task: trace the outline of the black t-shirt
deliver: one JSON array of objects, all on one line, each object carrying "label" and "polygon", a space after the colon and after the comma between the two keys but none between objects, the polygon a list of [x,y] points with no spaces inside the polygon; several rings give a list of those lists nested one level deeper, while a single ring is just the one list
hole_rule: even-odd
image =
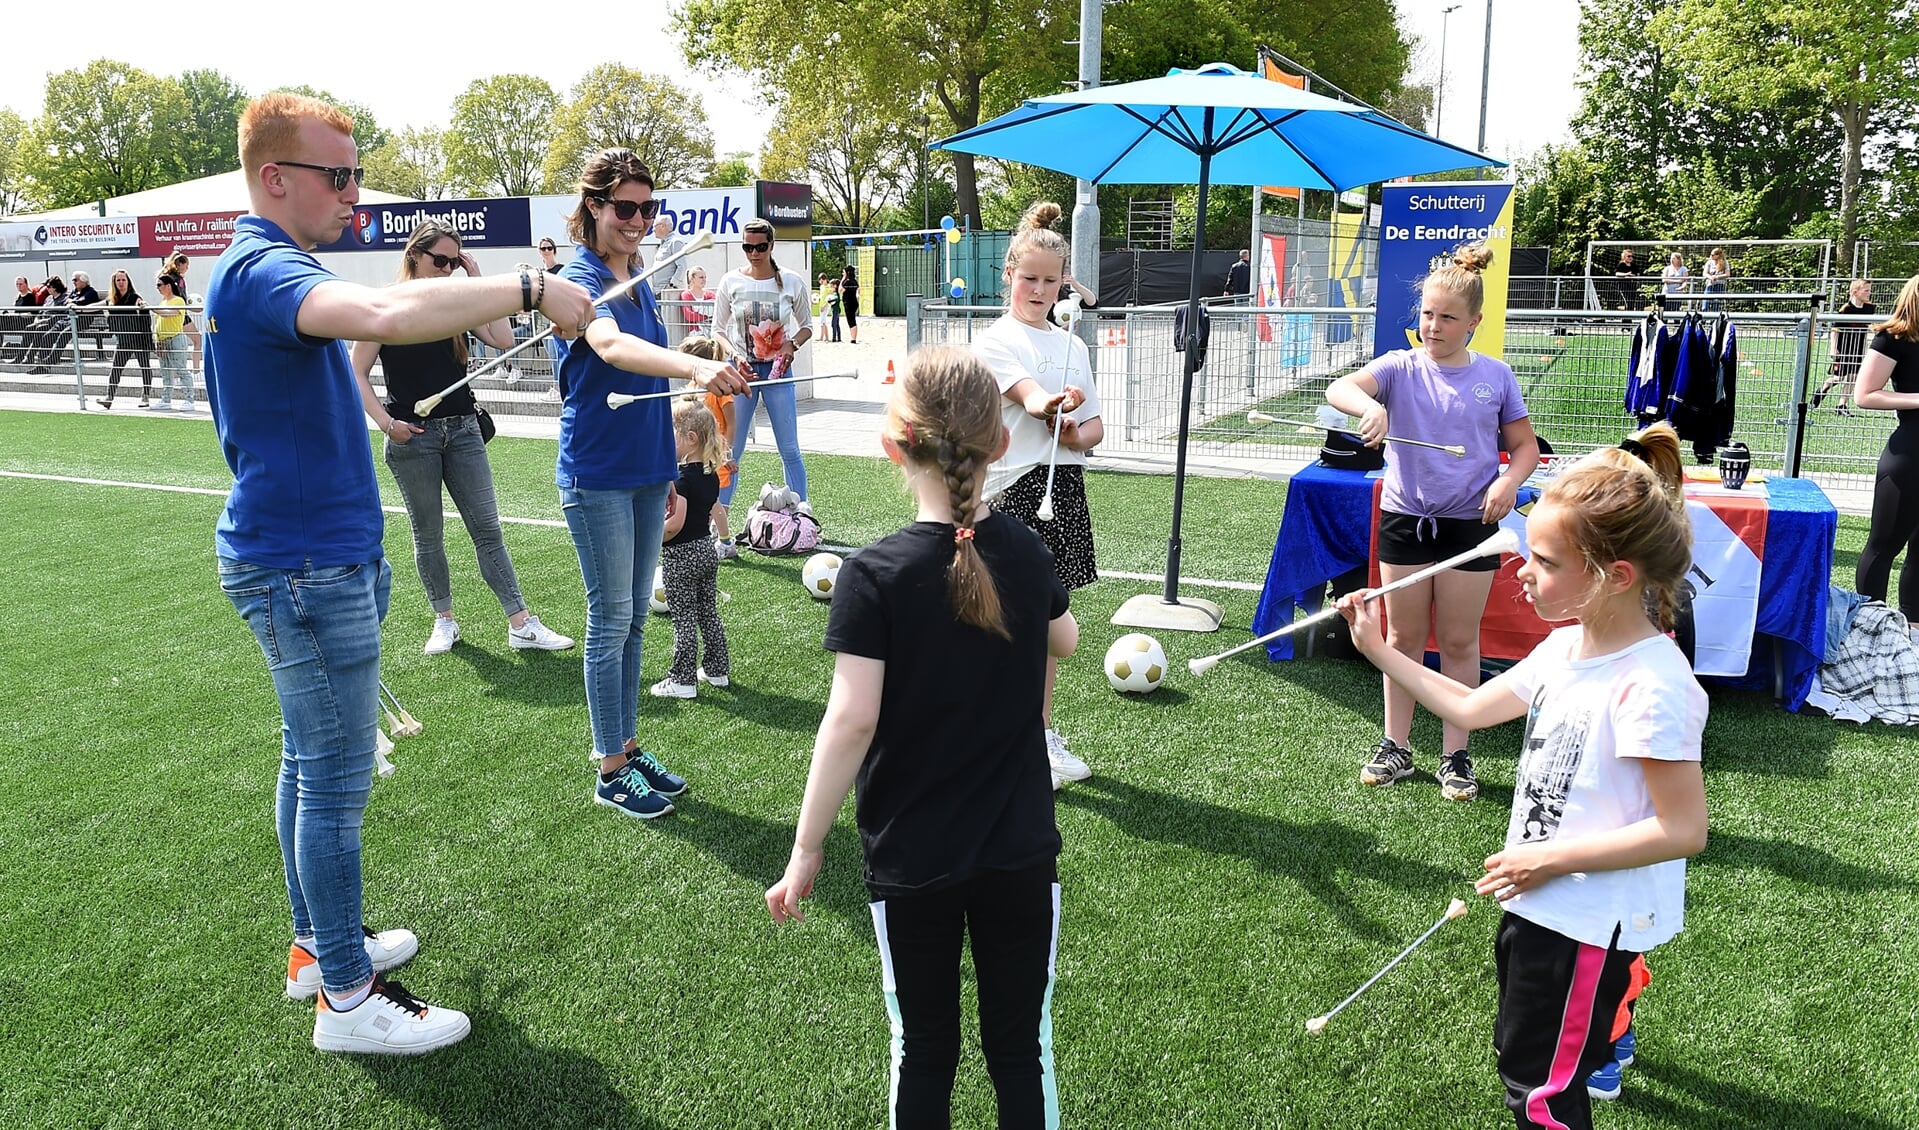
[{"label": "black t-shirt", "polygon": [[705,471],[702,463],[694,461],[680,464],[676,490],[687,507],[685,519],[680,531],[663,543],[670,546],[694,543],[710,536],[711,511],[718,498],[719,486],[717,473]]},{"label": "black t-shirt", "polygon": [[[1879,331],[1872,337],[1871,350],[1889,356],[1894,362],[1894,369],[1886,385],[1894,391],[1904,393],[1919,393],[1919,340],[1895,337],[1886,331]],[[1901,429],[1919,430],[1919,409],[1899,409],[1896,414]]]},{"label": "black t-shirt", "polygon": [[875,899],[937,890],[987,871],[1021,870],[1056,859],[1061,849],[1044,740],[1042,705],[1049,622],[1068,611],[1068,596],[1055,575],[1051,553],[1032,529],[1005,515],[991,514],[977,526],[974,543],[996,582],[1010,641],[956,619],[945,574],[954,554],[954,526],[919,521],[849,556],[839,572],[824,643],[828,650],[885,661],[886,668],[876,732],[857,774],[856,815],[864,850],[866,884]]},{"label": "black t-shirt", "polygon": [[[1858,363],[1866,346],[1869,325],[1863,323],[1838,325],[1834,350],[1836,360]],[[1855,305],[1849,300],[1837,310],[1837,314],[1868,316],[1876,314],[1876,306],[1869,302],[1862,305]]]},{"label": "black t-shirt", "polygon": [[[438,393],[466,374],[454,347],[454,338],[432,342],[403,345],[382,345],[379,353],[387,390],[387,407],[392,417],[416,423],[422,419],[412,410],[416,402]],[[476,410],[474,398],[469,385],[449,394],[430,414],[433,419],[473,414]]]}]

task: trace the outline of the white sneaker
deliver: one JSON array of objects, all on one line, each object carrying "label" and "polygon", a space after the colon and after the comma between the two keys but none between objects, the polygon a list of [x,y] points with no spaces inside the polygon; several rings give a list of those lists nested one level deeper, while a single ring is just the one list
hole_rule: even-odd
[{"label": "white sneaker", "polygon": [[716,556],[721,560],[733,559],[739,557],[739,550],[734,539],[727,538],[725,539],[715,539],[715,546]]},{"label": "white sneaker", "polygon": [[1048,761],[1057,781],[1078,781],[1088,779],[1091,775],[1090,767],[1082,760],[1072,754],[1062,737],[1055,730],[1049,729],[1045,731]]},{"label": "white sneaker", "polygon": [[425,655],[436,655],[448,652],[460,638],[460,630],[456,621],[449,617],[436,616],[431,634],[423,649]]},{"label": "white sneaker", "polygon": [[[417,936],[411,930],[399,929],[376,932],[364,927],[366,951],[376,973],[398,967],[415,956],[419,947]],[[310,999],[321,990],[322,982],[321,970],[314,954],[299,942],[290,945],[286,982],[286,996],[296,1000]]]},{"label": "white sneaker", "polygon": [[651,696],[684,699],[694,699],[697,695],[697,685],[678,683],[668,677],[653,685],[650,689]]},{"label": "white sneaker", "polygon": [[448,1008],[430,1006],[416,998],[402,986],[376,974],[369,996],[356,1008],[334,1012],[323,993],[318,996],[313,1043],[319,1050],[366,1054],[409,1055],[423,1054],[458,1042],[470,1032],[471,1022],[464,1013]]},{"label": "white sneaker", "polygon": [[545,627],[536,616],[529,615],[520,629],[509,627],[509,646],[516,649],[533,649],[553,651],[566,650],[573,647],[575,642],[572,638],[564,636]]},{"label": "white sneaker", "polygon": [[514,366],[508,365],[505,369],[505,383],[510,385],[519,383],[521,375],[518,369]]},{"label": "white sneaker", "polygon": [[711,676],[703,667],[698,667],[697,676],[699,680],[717,688],[723,688],[730,685],[730,677],[726,675]]},{"label": "white sneaker", "polygon": [[543,401],[557,403],[563,399],[561,392],[556,385],[550,387],[540,395]]}]

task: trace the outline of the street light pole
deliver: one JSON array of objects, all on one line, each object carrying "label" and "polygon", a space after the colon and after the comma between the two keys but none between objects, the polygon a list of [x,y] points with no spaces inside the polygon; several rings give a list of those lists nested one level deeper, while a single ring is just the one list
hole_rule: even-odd
[{"label": "street light pole", "polygon": [[1433,134],[1436,138],[1442,136],[1443,120],[1443,100],[1445,88],[1446,48],[1450,15],[1459,8],[1461,4],[1454,4],[1442,10],[1442,33],[1440,67],[1436,95]]},{"label": "street light pole", "polygon": [[1492,0],[1486,0],[1485,7],[1486,22],[1482,58],[1482,75],[1477,152],[1485,153],[1489,78],[1490,70],[1490,48],[1492,29]]}]

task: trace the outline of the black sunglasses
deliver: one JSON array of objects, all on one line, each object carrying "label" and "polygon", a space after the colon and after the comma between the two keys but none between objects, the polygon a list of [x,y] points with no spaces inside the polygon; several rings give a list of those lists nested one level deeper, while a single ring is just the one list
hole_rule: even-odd
[{"label": "black sunglasses", "polygon": [[771,242],[764,242],[754,243],[742,242],[741,246],[743,251],[747,253],[752,254],[767,252],[771,246]]},{"label": "black sunglasses", "polygon": [[462,265],[463,259],[462,255],[446,256],[422,250],[419,254],[430,261],[436,269],[449,269]]},{"label": "black sunglasses", "polygon": [[295,161],[276,161],[279,165],[297,167],[329,174],[334,191],[344,191],[349,181],[357,185],[364,184],[364,169],[360,167],[338,166],[327,166]]},{"label": "black sunglasses", "polygon": [[654,219],[664,202],[664,198],[655,198],[640,202],[625,200],[615,200],[602,196],[593,198],[611,209],[620,221],[630,221],[637,214],[643,219],[650,221]]}]

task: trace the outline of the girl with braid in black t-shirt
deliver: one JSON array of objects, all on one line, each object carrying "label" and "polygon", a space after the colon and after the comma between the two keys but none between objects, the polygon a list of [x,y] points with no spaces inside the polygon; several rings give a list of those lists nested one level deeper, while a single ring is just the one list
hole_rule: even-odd
[{"label": "girl with braid in black t-shirt", "polygon": [[1050,1006],[1060,900],[1055,863],[1060,850],[1041,713],[1046,659],[1072,653],[1079,633],[1045,543],[1021,521],[994,512],[980,500],[988,466],[1007,448],[993,373],[965,348],[934,346],[913,354],[889,407],[881,446],[902,469],[918,503],[918,521],[850,556],[840,570],[824,644],[837,654],[832,690],[818,734],[790,861],[765,900],[775,921],[797,920],[822,863],[825,839],[850,788],[857,784],[856,809],[893,1045],[889,1126],[947,1127],[960,1046],[959,973],[963,941],[972,940],[983,1056],[996,1091],[1001,1128],[1056,1127],[1059,1115]]}]

